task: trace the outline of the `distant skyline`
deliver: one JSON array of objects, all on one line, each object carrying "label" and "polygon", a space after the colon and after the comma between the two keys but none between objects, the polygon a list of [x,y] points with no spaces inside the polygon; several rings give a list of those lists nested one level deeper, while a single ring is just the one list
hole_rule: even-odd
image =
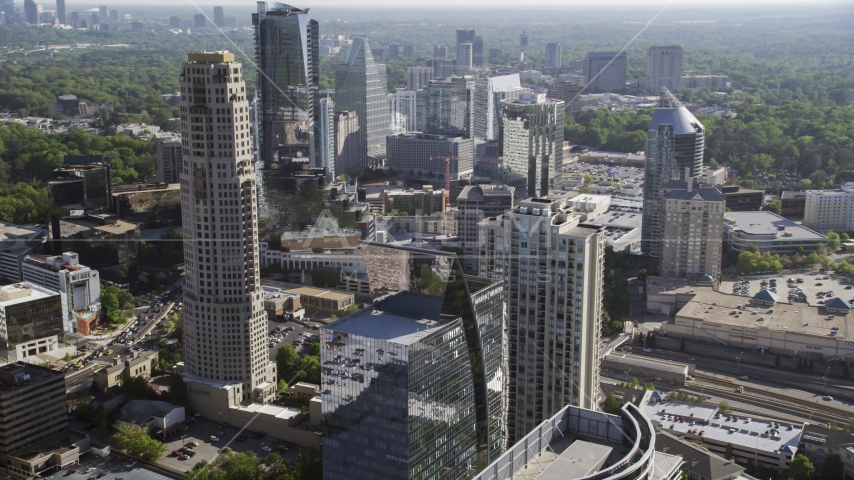
[{"label": "distant skyline", "polygon": [[[348,8],[371,7],[392,7],[400,9],[414,8],[449,7],[463,8],[494,7],[508,8],[565,7],[637,6],[664,6],[667,1],[639,0],[536,0],[522,4],[517,0],[469,0],[462,2],[451,0],[409,0],[404,6],[397,0],[361,0],[357,2],[342,2],[342,0],[311,0],[290,2],[294,6],[307,8],[334,6]],[[673,0],[670,7],[714,7],[718,6],[730,8],[736,6],[745,7],[767,5],[778,5],[813,7],[817,5],[850,5],[850,0],[811,0],[807,2],[800,0]],[[176,2],[165,0],[154,0],[143,2],[136,0],[106,0],[100,3],[78,2],[69,2],[69,6],[107,5],[108,7],[117,6],[148,6],[155,5],[192,6],[190,0]],[[254,9],[256,2],[244,0],[192,0],[201,7],[226,6],[242,7]],[[56,0],[35,0],[39,4],[53,4]]]}]

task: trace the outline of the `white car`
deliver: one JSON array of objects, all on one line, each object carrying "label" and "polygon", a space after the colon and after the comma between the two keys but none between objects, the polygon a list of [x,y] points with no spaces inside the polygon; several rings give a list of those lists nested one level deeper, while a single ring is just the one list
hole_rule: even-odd
[{"label": "white car", "polygon": [[210,439],[212,441],[216,442],[220,440],[220,438],[215,436],[211,436]]},{"label": "white car", "polygon": [[262,445],[262,450],[266,452],[271,452],[272,450],[270,446],[264,445],[263,447]]}]

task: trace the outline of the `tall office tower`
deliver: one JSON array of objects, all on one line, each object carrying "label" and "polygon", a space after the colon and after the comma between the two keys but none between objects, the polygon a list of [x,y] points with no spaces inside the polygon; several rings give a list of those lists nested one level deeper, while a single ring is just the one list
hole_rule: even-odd
[{"label": "tall office tower", "polygon": [[[50,457],[63,457],[55,466],[60,467],[72,454],[66,449],[62,449],[63,454],[55,456],[46,452],[45,444],[55,444],[57,437],[68,432],[68,416],[66,399],[65,374],[51,369],[23,362],[13,362],[0,367],[0,380],[4,387],[0,392],[0,418],[4,419],[0,427],[0,435],[4,440],[0,446],[0,463],[10,475],[6,478],[34,478],[33,470],[19,468],[28,466],[29,461],[37,469],[51,463]],[[47,478],[54,470],[50,469],[40,471]],[[45,452],[44,456],[33,455],[34,451],[40,453]]]},{"label": "tall office tower", "polygon": [[118,10],[114,9],[111,9],[109,12],[109,18],[112,20],[119,20],[119,17]]},{"label": "tall office tower", "polygon": [[55,206],[82,204],[88,209],[97,209],[109,206],[111,197],[111,172],[110,165],[103,161],[103,156],[85,156],[67,155],[64,159],[62,166],[57,168],[53,171],[54,179],[48,182],[48,187],[51,200]]},{"label": "tall office tower", "polygon": [[472,53],[473,63],[472,61],[474,67],[484,67],[484,60],[483,56],[484,52],[483,37],[479,35],[474,37],[473,44],[473,55]]},{"label": "tall office tower", "polygon": [[433,78],[437,80],[444,80],[455,75],[457,68],[457,59],[434,58],[428,61],[428,65],[431,65],[433,69]]},{"label": "tall office tower", "polygon": [[99,272],[79,263],[78,253],[66,252],[61,255],[52,256],[42,255],[27,255],[21,265],[22,279],[35,285],[60,293],[62,302],[62,311],[64,322],[64,331],[69,332],[77,331],[77,309],[89,311],[90,306],[100,305],[100,277]]},{"label": "tall office tower", "polygon": [[72,10],[71,15],[71,25],[75,27],[75,28],[79,26],[80,24],[80,16],[78,12]]},{"label": "tall office tower", "polygon": [[415,248],[372,244],[362,246],[374,305],[321,328],[321,336],[332,340],[321,343],[321,363],[334,366],[323,370],[323,467],[325,480],[396,478],[467,479],[479,471],[478,466],[489,464],[505,450],[506,362],[503,344],[504,315],[502,282],[464,275],[455,254]]},{"label": "tall office tower", "polygon": [[180,183],[180,175],[183,168],[182,159],[183,158],[181,137],[174,133],[170,132],[159,132],[155,134],[156,144],[155,142],[157,161],[157,182]]},{"label": "tall office tower", "polygon": [[365,149],[363,142],[365,137],[359,133],[361,127],[357,111],[340,111],[333,114],[333,125],[335,141],[335,150],[334,168],[335,176],[346,174],[356,176],[360,174],[364,168],[362,161]]},{"label": "tall office tower", "polygon": [[458,45],[458,51],[457,64],[459,68],[467,72],[472,69],[473,61],[473,43],[463,43]]},{"label": "tall office tower", "polygon": [[456,217],[458,232],[458,237],[461,241],[464,254],[462,262],[467,272],[478,272],[479,239],[478,241],[479,229],[478,224],[486,218],[497,217],[510,211],[513,206],[513,198],[515,189],[506,185],[500,184],[496,185],[466,185],[457,198],[457,210]]},{"label": "tall office tower", "polygon": [[477,80],[475,87],[474,112],[474,137],[486,140],[493,140],[498,138],[499,130],[499,121],[500,101],[505,100],[514,100],[524,93],[532,93],[528,87],[521,87],[519,74],[512,74],[502,76],[492,77]]},{"label": "tall office tower", "polygon": [[406,44],[402,45],[402,56],[407,58],[410,57],[414,56],[414,46],[411,44]]},{"label": "tall office tower", "polygon": [[191,53],[181,72],[183,157],[184,165],[181,180],[185,273],[183,323],[184,379],[188,384],[189,400],[195,411],[209,418],[218,417],[221,411],[223,421],[229,422],[230,410],[244,402],[268,403],[274,399],[276,382],[275,366],[270,360],[265,338],[267,323],[259,277],[259,265],[256,177],[252,159],[252,144],[249,136],[250,124],[243,69],[231,52]]},{"label": "tall office tower", "polygon": [[56,0],[56,13],[57,19],[60,25],[67,25],[67,16],[66,9],[65,0]]},{"label": "tall office tower", "polygon": [[58,350],[59,336],[63,334],[63,306],[60,292],[27,282],[23,282],[0,287],[0,327],[3,333],[0,337],[0,358],[9,364],[38,354]]},{"label": "tall office tower", "polygon": [[34,0],[25,0],[24,3],[25,15],[27,23],[34,25],[39,24],[38,10],[38,6]]},{"label": "tall office tower", "polygon": [[473,140],[460,135],[438,135],[415,132],[387,136],[387,147],[388,155],[387,160],[388,168],[392,170],[423,178],[437,178],[441,175],[451,181],[470,178],[473,171]]},{"label": "tall office tower", "polygon": [[474,43],[475,35],[475,29],[457,29],[456,32],[456,58],[459,59],[463,57],[460,50],[460,45],[467,43]]},{"label": "tall office tower", "polygon": [[320,146],[318,157],[319,166],[326,168],[329,175],[334,175],[335,169],[335,148],[334,125],[333,114],[334,116],[334,101],[328,96],[319,100],[318,120],[319,124]]},{"label": "tall office tower", "polygon": [[581,104],[578,99],[584,87],[583,83],[579,83],[571,81],[558,80],[549,84],[547,90],[547,98],[557,99],[564,101],[566,113],[573,112],[581,110]]},{"label": "tall office tower", "polygon": [[549,42],[546,47],[546,63],[545,68],[561,68],[561,44],[556,42]]},{"label": "tall office tower", "polygon": [[224,16],[224,12],[223,7],[217,5],[214,9],[214,24],[219,27],[224,27],[225,25]]},{"label": "tall office tower", "polygon": [[101,17],[96,13],[92,13],[91,16],[91,25],[99,25]]},{"label": "tall office tower", "polygon": [[664,210],[664,185],[675,179],[686,180],[686,176],[695,177],[700,175],[703,159],[705,127],[666,89],[662,89],[660,99],[648,129],[645,153],[645,174],[643,200],[642,233],[642,252],[653,257],[661,257],[661,243],[664,227],[664,219],[660,217]]},{"label": "tall office tower", "polygon": [[481,276],[504,281],[507,295],[509,366],[508,442],[516,442],[535,427],[568,404],[595,410],[598,404],[599,362],[605,240],[604,229],[583,224],[580,216],[567,206],[564,197],[556,200],[552,198],[531,198],[523,201],[509,213],[496,218],[485,219],[479,224],[481,251],[479,266]]},{"label": "tall office tower", "polygon": [[528,48],[529,38],[526,32],[522,31],[524,32],[520,35],[519,46],[520,50],[519,65],[519,70],[527,70],[528,66],[529,59],[528,54]]},{"label": "tall office tower", "polygon": [[545,98],[545,94],[522,94],[514,101],[501,100],[500,144],[502,165],[511,185],[527,188],[527,195],[542,196],[548,195],[550,190],[559,188],[562,168],[563,139],[565,110],[563,101]]},{"label": "tall office tower", "polygon": [[402,90],[394,93],[388,94],[388,98],[390,119],[390,134],[416,131],[417,113],[417,91]]},{"label": "tall office tower", "polygon": [[682,75],[682,65],[683,51],[681,46],[650,46],[647,52],[646,59],[646,76],[644,80],[644,86],[647,91],[652,92],[658,92],[663,87],[673,90],[679,89]]},{"label": "tall office tower", "polygon": [[589,52],[584,59],[582,67],[583,76],[590,85],[588,90],[602,92],[607,92],[623,90],[626,86],[626,69],[627,61],[625,52]]},{"label": "tall office tower", "polygon": [[438,58],[443,59],[447,58],[447,47],[445,46],[439,45],[435,45],[433,51],[433,58]]},{"label": "tall office tower", "polygon": [[489,51],[489,61],[492,62],[498,62],[502,60],[504,56],[504,54],[503,49],[499,48],[490,48]]},{"label": "tall office tower", "polygon": [[108,18],[108,12],[107,7],[102,5],[98,7],[98,11],[99,17],[104,19]]},{"label": "tall office tower", "polygon": [[337,109],[341,111],[348,110],[355,111],[359,118],[360,125],[359,133],[363,138],[361,144],[365,149],[361,160],[363,168],[369,165],[369,158],[384,156],[386,147],[385,142],[389,129],[387,86],[383,78],[385,74],[385,66],[379,67],[375,64],[367,40],[357,36],[352,43],[346,63],[336,67],[336,99]]},{"label": "tall office tower", "polygon": [[205,15],[200,13],[201,14],[195,14],[194,17],[194,28],[202,28],[206,27],[206,17]]},{"label": "tall office tower", "polygon": [[664,220],[663,241],[658,271],[665,277],[675,277],[693,280],[716,280],[720,271],[724,216],[726,199],[719,186],[702,184],[695,178],[688,177],[687,180],[672,180],[663,186],[663,210],[658,217]]},{"label": "tall office tower", "polygon": [[423,89],[433,78],[433,67],[423,67],[417,66],[415,67],[407,67],[407,90],[414,91]]},{"label": "tall office tower", "polygon": [[183,27],[183,22],[181,18],[173,15],[174,16],[170,16],[170,27],[173,29],[179,29]]},{"label": "tall office tower", "polygon": [[7,24],[13,23],[13,19],[15,16],[15,0],[4,0],[3,5],[3,12],[4,12]]},{"label": "tall office tower", "polygon": [[387,53],[387,57],[390,58],[395,59],[400,57],[400,45],[394,44],[388,46]]},{"label": "tall office tower", "polygon": [[424,118],[424,132],[432,134],[442,134],[461,135],[470,139],[473,128],[474,106],[474,92],[475,78],[467,75],[466,77],[452,77],[450,81],[432,81],[424,88],[424,101],[425,105]]}]

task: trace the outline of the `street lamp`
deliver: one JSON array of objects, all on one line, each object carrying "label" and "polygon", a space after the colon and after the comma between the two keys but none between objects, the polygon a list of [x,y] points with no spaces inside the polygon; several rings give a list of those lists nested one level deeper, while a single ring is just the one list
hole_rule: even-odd
[{"label": "street lamp", "polygon": [[626,380],[625,382],[627,386],[628,384],[628,377],[631,371],[631,369],[629,369],[626,373]]},{"label": "street lamp", "polygon": [[745,352],[741,352],[737,358],[737,372],[740,372],[740,358],[743,354]]},{"label": "street lamp", "polygon": [[826,371],[824,375],[824,386],[826,389],[827,385],[827,375],[831,367],[829,366]]}]

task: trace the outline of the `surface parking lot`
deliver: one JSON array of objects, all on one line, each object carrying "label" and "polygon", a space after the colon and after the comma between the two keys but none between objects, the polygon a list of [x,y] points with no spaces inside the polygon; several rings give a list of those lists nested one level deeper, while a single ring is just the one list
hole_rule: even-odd
[{"label": "surface parking lot", "polygon": [[[74,467],[42,478],[72,480],[87,480],[104,472],[108,473],[101,480],[114,480],[120,478],[124,480],[168,480],[172,478],[143,467],[138,463],[133,462],[126,458],[114,454],[105,459],[96,457],[90,454],[84,454],[80,459],[80,464]],[[68,474],[72,470],[76,470],[76,473]]]},{"label": "surface parking lot", "polygon": [[[602,180],[617,181],[621,183],[632,183],[636,184],[643,183],[644,177],[644,169],[636,167],[626,167],[611,165],[605,165],[582,163],[576,163],[564,166],[564,172],[570,175],[591,175],[595,178],[597,182]],[[612,168],[618,168],[617,173],[612,177],[609,173]]]},{"label": "surface parking lot", "polygon": [[[772,278],[776,280],[777,293],[780,302],[787,302],[790,293],[795,293],[788,284],[787,279],[802,279],[803,283],[794,283],[794,288],[799,289],[805,294],[807,303],[811,306],[817,306],[829,299],[835,297],[840,298],[851,305],[851,300],[854,300],[854,286],[842,276],[827,272],[820,272],[815,270],[809,271],[785,272],[779,276],[769,278],[768,289]],[[729,294],[735,293],[735,287],[740,286],[741,295],[747,299],[752,297],[762,289],[762,279],[748,280],[746,289],[742,280],[728,278],[721,282],[720,291]],[[832,292],[831,296],[826,294]]]},{"label": "surface parking lot", "polygon": [[[279,327],[287,328],[292,327],[292,331],[286,333],[282,338],[281,342],[277,342],[274,346],[270,347],[270,358],[275,361],[276,354],[280,346],[290,344],[296,340],[300,334],[305,333],[309,335],[319,334],[319,330],[315,330],[292,321],[283,322],[270,319],[268,322],[268,341],[270,332]],[[296,349],[300,356],[308,352],[310,347],[305,345],[300,344]]]}]

